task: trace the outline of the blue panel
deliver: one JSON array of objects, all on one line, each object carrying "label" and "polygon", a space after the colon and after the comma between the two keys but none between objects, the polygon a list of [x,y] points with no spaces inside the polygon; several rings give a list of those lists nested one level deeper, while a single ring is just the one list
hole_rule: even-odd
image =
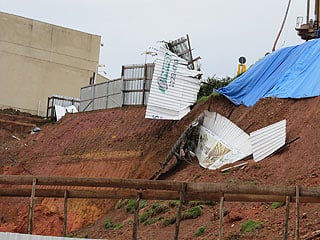
[{"label": "blue panel", "polygon": [[217,91],[225,96],[237,105],[243,104],[247,106],[253,106],[259,99],[267,97],[286,98],[302,98],[318,96],[320,95],[320,39],[309,41],[300,45],[284,48],[270,54],[260,60],[251,67],[243,74],[232,82],[227,86],[219,89]]}]

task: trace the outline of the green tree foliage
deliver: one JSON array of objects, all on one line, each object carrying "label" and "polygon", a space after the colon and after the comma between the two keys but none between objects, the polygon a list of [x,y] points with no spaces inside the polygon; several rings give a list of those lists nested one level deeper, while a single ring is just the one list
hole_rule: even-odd
[{"label": "green tree foliage", "polygon": [[227,85],[234,80],[233,79],[233,78],[228,77],[220,79],[215,77],[209,77],[207,80],[202,82],[201,85],[197,98],[198,98],[198,100],[205,96],[208,96],[212,94],[214,89],[217,89],[223,87]]}]

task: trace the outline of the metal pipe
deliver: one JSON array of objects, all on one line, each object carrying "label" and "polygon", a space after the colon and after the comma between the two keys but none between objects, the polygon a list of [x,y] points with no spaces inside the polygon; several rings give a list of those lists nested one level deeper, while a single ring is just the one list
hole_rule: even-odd
[{"label": "metal pipe", "polygon": [[306,23],[310,23],[309,22],[310,18],[309,20],[310,6],[310,0],[307,0],[307,12],[306,19]]},{"label": "metal pipe", "polygon": [[316,27],[319,28],[319,17],[320,19],[319,15],[320,9],[320,3],[319,5],[320,0],[315,0],[315,19]]}]

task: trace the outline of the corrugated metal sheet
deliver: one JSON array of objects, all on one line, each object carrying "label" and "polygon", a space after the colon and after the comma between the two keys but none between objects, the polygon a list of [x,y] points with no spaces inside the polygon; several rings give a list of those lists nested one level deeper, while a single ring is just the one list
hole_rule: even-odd
[{"label": "corrugated metal sheet", "polygon": [[196,154],[201,166],[211,169],[216,169],[226,164],[235,162],[244,158],[248,156],[252,153],[250,140],[249,135],[242,130],[228,119],[215,112],[211,112],[205,111],[205,115],[204,119],[203,124],[200,129],[200,133],[198,146],[196,152]]},{"label": "corrugated metal sheet", "polygon": [[[61,237],[45,236],[35,235],[23,234],[4,232],[0,232],[0,239],[3,240],[83,240],[83,238],[71,238]],[[93,240],[95,239],[90,239]],[[88,240],[90,240],[89,238]]]},{"label": "corrugated metal sheet", "polygon": [[284,145],[286,140],[286,120],[283,120],[271,125],[270,125],[266,127],[250,133],[250,138],[252,146],[253,153],[253,157],[255,161],[259,161],[265,158]]},{"label": "corrugated metal sheet", "polygon": [[147,106],[146,118],[179,120],[190,111],[189,106],[193,104],[196,101],[198,92],[200,87],[200,80],[195,77],[202,73],[201,72],[187,69],[187,62],[163,47],[157,53],[158,57],[155,62],[155,67],[151,85],[150,93]]}]

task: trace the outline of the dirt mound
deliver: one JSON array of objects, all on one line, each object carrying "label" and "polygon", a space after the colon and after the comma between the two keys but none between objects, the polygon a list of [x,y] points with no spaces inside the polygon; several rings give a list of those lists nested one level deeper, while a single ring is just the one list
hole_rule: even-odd
[{"label": "dirt mound", "polygon": [[[183,131],[192,121],[195,116],[191,116],[183,123],[172,121],[157,121],[144,118],[145,112],[144,106],[73,114],[69,114],[56,124],[48,124],[42,127],[41,131],[22,140],[13,142],[5,149],[0,150],[1,157],[0,162],[2,166],[0,170],[1,174],[57,176],[98,177],[115,178],[150,178],[159,167],[167,153]],[[68,208],[68,231],[73,231],[93,222],[100,216],[114,206],[114,201],[70,200]],[[63,202],[55,199],[39,199],[38,205],[55,213],[47,217],[49,223],[63,214]],[[11,215],[9,209],[14,205],[5,205],[2,218],[12,228],[16,223],[10,221]],[[61,227],[47,233],[49,235],[61,235]],[[37,226],[37,221],[35,218],[35,233],[42,233]],[[27,213],[19,214],[20,218],[25,217]],[[0,200],[4,206],[7,200]],[[83,206],[90,206],[89,209]]]},{"label": "dirt mound", "polygon": [[[224,174],[218,170],[214,171],[203,169],[195,162],[180,165],[175,172],[166,175],[167,179],[186,181],[246,183],[251,184],[283,184],[311,186],[317,185],[320,179],[320,171],[317,166],[320,156],[319,135],[319,116],[320,97],[296,100],[288,99],[274,99],[270,98],[261,100],[253,107],[249,108],[242,106],[236,107],[220,95],[196,105],[190,113],[180,121],[158,121],[144,118],[145,107],[131,107],[67,115],[58,123],[45,125],[40,132],[20,141],[14,141],[7,150],[1,149],[0,174],[18,174],[27,175],[97,177],[118,178],[148,178],[159,169],[160,164],[181,134],[203,110],[215,111],[228,118],[248,133],[281,120],[287,119],[287,141],[299,138],[284,151],[245,169],[237,169]],[[260,228],[246,234],[244,239],[260,239],[281,238],[284,208],[271,209],[269,204],[232,204],[226,203],[227,212],[225,220],[225,235],[233,239],[241,239],[241,226],[247,220],[251,219],[262,223]],[[89,227],[76,234],[94,238],[103,238],[122,239],[131,238],[132,225],[127,224],[120,230],[105,230],[104,226],[106,217],[104,214],[114,207],[115,202],[109,201],[75,200],[70,203],[70,216],[68,220],[68,231],[74,231],[92,223]],[[200,218],[182,221],[181,239],[193,239],[195,231],[202,226],[206,226],[206,233],[202,235],[203,239],[215,238],[217,231],[216,207],[203,205]],[[63,204],[61,200],[47,199],[38,199],[37,206],[44,211],[38,217],[43,222],[34,228],[37,233],[45,234],[40,225],[46,225],[57,221],[62,222]],[[13,215],[22,221],[26,215],[20,211],[10,212],[13,207],[25,205],[18,199],[0,199],[2,212],[0,230],[18,231],[19,220],[13,221]],[[151,233],[154,240],[166,238],[170,232],[174,232],[174,226],[163,227],[159,222],[138,228],[141,239],[149,239]],[[303,205],[307,217],[302,222],[304,234],[317,229],[320,224],[316,217],[315,205]],[[117,214],[111,211],[108,216],[124,223],[131,221],[133,216],[126,213]],[[49,235],[61,235],[61,229],[58,223],[58,227],[45,233]],[[290,223],[291,229],[290,236],[293,236],[294,217]],[[34,222],[37,225],[37,216]]]}]

